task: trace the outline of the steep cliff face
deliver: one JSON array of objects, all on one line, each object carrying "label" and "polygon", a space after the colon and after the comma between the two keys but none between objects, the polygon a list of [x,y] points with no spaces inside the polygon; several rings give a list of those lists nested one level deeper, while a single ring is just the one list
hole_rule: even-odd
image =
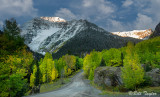
[{"label": "steep cliff face", "polygon": [[154,32],[153,33],[150,37],[150,38],[154,38],[155,37],[160,36],[160,22],[156,27]]},{"label": "steep cliff face", "polygon": [[151,34],[153,33],[151,29],[147,29],[149,30],[136,30],[124,32],[112,32],[112,34],[117,35],[123,37],[130,37],[138,39],[144,39],[142,40],[148,39]]}]

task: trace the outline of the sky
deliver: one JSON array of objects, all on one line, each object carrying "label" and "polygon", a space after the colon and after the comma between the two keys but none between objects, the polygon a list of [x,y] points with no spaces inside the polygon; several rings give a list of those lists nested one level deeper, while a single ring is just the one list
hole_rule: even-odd
[{"label": "sky", "polygon": [[160,21],[160,15],[159,11],[160,7],[160,0],[0,0],[0,24],[1,28],[3,26],[6,19],[15,18],[19,24],[19,25],[23,25],[26,22],[36,17],[46,16],[51,17],[59,17],[64,19],[67,20],[77,19],[77,20],[81,19],[85,19],[101,27],[110,32],[124,31],[137,30],[152,29],[154,30],[156,26]]}]

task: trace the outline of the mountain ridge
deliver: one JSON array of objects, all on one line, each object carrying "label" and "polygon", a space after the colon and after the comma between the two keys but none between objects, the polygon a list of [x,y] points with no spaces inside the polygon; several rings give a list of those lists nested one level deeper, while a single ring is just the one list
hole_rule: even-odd
[{"label": "mountain ridge", "polygon": [[[132,41],[134,42],[139,41],[141,40],[130,38],[124,38],[113,34],[101,28],[96,25],[85,20],[79,19],[81,20],[74,20],[63,22],[51,22],[51,21],[40,18],[35,18],[30,21],[26,23],[22,26],[22,29],[21,36],[23,36],[25,40],[25,44],[27,44],[30,48],[32,50],[39,53],[44,55],[46,51],[47,52],[54,53],[54,56],[60,50],[61,52],[65,51],[66,52],[62,54],[65,54],[69,52],[68,46],[70,46],[71,53],[75,54],[76,53],[72,51],[76,51],[79,55],[81,52],[82,51],[86,51],[88,52],[94,49],[99,50],[113,48],[115,47],[116,48],[123,46],[125,46],[128,41]],[[79,49],[78,51],[72,49],[74,48],[72,44],[76,44],[74,43],[78,43],[74,46]],[[116,44],[116,43],[120,43],[121,44]],[[83,43],[80,42],[83,41]],[[74,38],[76,37],[77,39]],[[65,50],[63,49],[66,48]]]},{"label": "mountain ridge", "polygon": [[137,30],[129,31],[115,32],[110,32],[114,35],[117,35],[123,37],[130,37],[138,39],[143,39],[144,40],[148,39],[151,34],[153,33],[152,29],[149,29],[145,30]]}]

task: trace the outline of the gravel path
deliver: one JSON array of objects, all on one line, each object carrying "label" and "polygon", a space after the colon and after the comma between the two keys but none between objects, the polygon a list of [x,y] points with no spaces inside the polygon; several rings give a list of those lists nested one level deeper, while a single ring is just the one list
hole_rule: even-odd
[{"label": "gravel path", "polygon": [[96,89],[89,85],[89,81],[84,79],[83,80],[83,75],[82,73],[84,72],[81,72],[79,73],[74,77],[72,82],[68,85],[63,88],[59,89],[58,90],[46,93],[43,93],[35,95],[29,96],[30,97],[100,97],[102,96],[98,94],[102,92],[101,91]]}]

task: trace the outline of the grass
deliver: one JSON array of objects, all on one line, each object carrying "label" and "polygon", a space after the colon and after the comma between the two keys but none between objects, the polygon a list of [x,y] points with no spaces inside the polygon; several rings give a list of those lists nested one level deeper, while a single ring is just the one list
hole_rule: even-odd
[{"label": "grass", "polygon": [[119,92],[119,91],[118,87],[112,88],[114,87],[103,87],[99,86],[92,81],[89,83],[95,88],[102,91],[103,92],[99,94],[102,95],[125,95],[129,93],[126,92]]},{"label": "grass", "polygon": [[[113,96],[123,95],[127,95],[130,93],[128,91],[122,92],[118,91],[120,90],[118,89],[122,87],[113,87],[115,88],[111,87],[105,87],[99,86],[93,83],[95,82],[91,81],[90,84],[94,87],[102,91],[103,92],[99,95],[108,95],[112,96],[115,95]],[[155,93],[160,94],[160,86],[158,87],[148,87],[140,88],[137,90],[135,91],[140,92],[144,93],[142,92],[147,91],[147,93],[153,93],[151,92]]]},{"label": "grass", "polygon": [[62,79],[60,79],[60,78],[51,83],[46,83],[41,85],[40,89],[40,93],[48,92],[56,90],[64,86],[70,82],[71,82],[73,76],[74,76],[79,72],[81,71],[79,70],[75,72],[71,75],[66,78],[63,78],[63,85],[62,83]]},{"label": "grass", "polygon": [[70,82],[72,80],[69,78],[64,78],[63,81],[64,84],[60,83],[62,82],[61,79],[58,79],[52,83],[46,83],[41,85],[40,89],[40,93],[42,93],[52,91],[62,87],[64,85]]},{"label": "grass", "polygon": [[138,89],[137,91],[142,92],[147,91],[148,93],[152,93],[152,92],[160,94],[160,86],[158,87],[146,87]]}]

